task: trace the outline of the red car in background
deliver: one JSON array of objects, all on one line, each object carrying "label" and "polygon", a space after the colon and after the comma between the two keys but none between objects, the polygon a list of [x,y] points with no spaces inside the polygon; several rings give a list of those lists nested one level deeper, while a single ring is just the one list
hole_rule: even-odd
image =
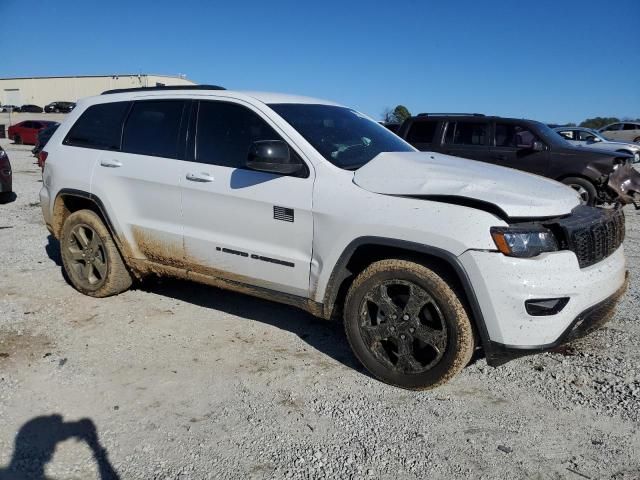
[{"label": "red car in background", "polygon": [[17,144],[30,144],[35,145],[37,138],[38,132],[43,129],[48,127],[56,122],[40,120],[27,120],[11,126],[8,128],[8,137]]}]

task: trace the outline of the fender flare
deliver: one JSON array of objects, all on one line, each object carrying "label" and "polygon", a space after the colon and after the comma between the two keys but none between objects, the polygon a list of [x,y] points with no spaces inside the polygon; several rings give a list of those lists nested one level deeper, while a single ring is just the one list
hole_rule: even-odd
[{"label": "fender flare", "polygon": [[84,199],[89,201],[96,205],[110,232],[117,244],[119,244],[120,240],[118,235],[100,198],[88,192],[82,190],[66,188],[62,188],[57,194],[53,204],[55,205],[59,198],[68,197],[75,197]]},{"label": "fender flare", "polygon": [[456,255],[440,248],[414,242],[390,238],[370,236],[358,237],[348,244],[340,256],[330,275],[324,297],[324,308],[325,316],[332,309],[337,297],[341,284],[350,274],[346,267],[355,252],[358,248],[366,245],[399,248],[404,250],[437,258],[450,266],[457,276],[461,284],[473,317],[472,321],[475,325],[489,364],[493,358],[493,349],[483,315],[472,283],[464,267]]}]

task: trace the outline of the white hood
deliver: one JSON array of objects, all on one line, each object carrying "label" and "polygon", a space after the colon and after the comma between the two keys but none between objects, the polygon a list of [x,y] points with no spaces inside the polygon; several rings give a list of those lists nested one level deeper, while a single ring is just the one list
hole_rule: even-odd
[{"label": "white hood", "polygon": [[382,194],[399,195],[452,196],[469,198],[493,204],[498,207],[510,217],[549,217],[567,214],[580,203],[578,195],[574,190],[558,182],[509,168],[432,152],[415,152],[404,153],[388,152],[380,154],[355,172],[353,182],[365,190]]}]

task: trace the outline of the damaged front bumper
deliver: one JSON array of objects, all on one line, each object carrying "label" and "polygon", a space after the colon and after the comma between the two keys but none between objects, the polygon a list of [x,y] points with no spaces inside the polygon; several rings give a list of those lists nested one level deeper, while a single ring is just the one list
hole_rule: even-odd
[{"label": "damaged front bumper", "polygon": [[554,342],[544,345],[521,348],[491,341],[485,349],[487,363],[494,367],[502,365],[514,359],[551,350],[561,345],[583,337],[604,326],[615,314],[617,303],[627,290],[628,284],[628,273],[627,271],[624,284],[612,295],[580,313],[558,338]]},{"label": "damaged front bumper", "polygon": [[631,163],[624,163],[626,164],[617,165],[609,176],[607,183],[609,190],[613,193],[614,201],[624,205],[629,204],[633,204],[636,209],[640,209],[640,173],[635,169]]}]

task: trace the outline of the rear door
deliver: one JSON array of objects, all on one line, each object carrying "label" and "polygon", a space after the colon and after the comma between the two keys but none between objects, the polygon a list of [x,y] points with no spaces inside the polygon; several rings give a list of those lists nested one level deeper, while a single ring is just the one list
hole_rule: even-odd
[{"label": "rear door", "polygon": [[[183,184],[183,214],[185,259],[195,271],[305,297],[309,297],[309,278],[313,232],[312,204],[313,170],[307,167],[300,176],[289,176],[255,171],[245,168],[251,142],[261,140],[287,140],[274,123],[250,105],[236,102],[207,100],[200,101],[194,116],[196,135],[193,148],[189,148],[190,161],[182,162],[181,180]],[[292,155],[300,155],[289,143]]]},{"label": "rear door", "polygon": [[485,162],[491,162],[489,139],[490,137],[490,123],[486,120],[452,120],[448,121],[445,128],[443,145],[441,151],[446,154]]},{"label": "rear door", "polygon": [[101,199],[109,211],[118,231],[123,235],[131,254],[137,258],[144,258],[157,263],[178,267],[182,267],[183,253],[181,215],[181,168],[180,159],[184,157],[186,130],[186,117],[190,101],[177,99],[137,101],[120,106],[114,116],[125,116],[119,148],[103,150],[96,164],[92,183],[93,193]]},{"label": "rear door", "polygon": [[534,142],[542,140],[525,124],[496,121],[494,125],[491,152],[491,162],[495,164],[528,172],[544,176],[548,174],[550,158],[548,148],[545,143],[545,150],[536,152],[533,148]]}]

